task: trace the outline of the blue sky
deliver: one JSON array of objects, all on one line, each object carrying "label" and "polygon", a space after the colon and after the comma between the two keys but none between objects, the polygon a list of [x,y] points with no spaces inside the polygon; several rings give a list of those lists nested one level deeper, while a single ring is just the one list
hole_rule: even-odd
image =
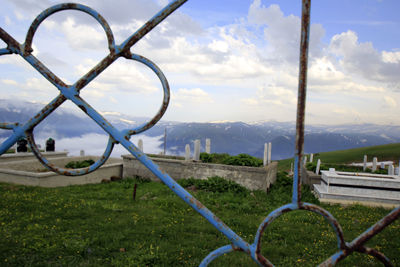
[{"label": "blue sky", "polygon": [[[214,121],[243,121],[248,122],[264,120],[294,121],[296,112],[298,62],[298,47],[301,7],[301,1],[289,0],[278,1],[258,0],[190,0],[133,47],[131,51],[147,57],[161,67],[170,82],[172,98],[164,120],[205,122]],[[307,113],[306,122],[316,124],[361,123],[391,124],[400,125],[399,113],[400,109],[400,20],[397,14],[400,9],[400,1],[371,0],[337,1],[312,1],[311,17],[312,27],[311,33]],[[56,13],[42,24],[34,38],[34,54],[67,83],[72,84],[107,54],[105,36],[101,28],[92,19],[73,11]],[[116,112],[137,116],[152,116],[158,110],[162,97],[161,87],[154,74],[138,63],[120,59],[82,91],[82,97],[101,112]],[[0,56],[0,97],[47,103],[57,95],[57,90],[18,56]],[[113,30],[117,43],[121,42],[169,1],[129,0],[97,1],[85,0],[80,3],[92,7],[105,17]],[[60,1],[1,0],[0,26],[22,43],[31,22],[41,11]],[[78,111],[72,104],[65,105]]]}]

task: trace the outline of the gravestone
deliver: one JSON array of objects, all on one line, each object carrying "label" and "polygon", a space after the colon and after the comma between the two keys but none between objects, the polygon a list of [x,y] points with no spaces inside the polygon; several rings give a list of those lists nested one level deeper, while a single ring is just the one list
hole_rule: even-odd
[{"label": "gravestone", "polygon": [[310,161],[308,162],[312,163],[313,161],[313,153],[311,153],[310,156]]},{"label": "gravestone", "polygon": [[190,160],[191,153],[190,148],[190,146],[191,145],[187,144],[185,146],[185,160],[188,161]]},{"label": "gravestone", "polygon": [[316,172],[315,172],[318,176],[319,174],[320,168],[321,162],[321,161],[322,160],[318,159],[316,168]]},{"label": "gravestone", "polygon": [[211,141],[208,137],[206,140],[206,151],[205,152],[209,154],[211,153]]},{"label": "gravestone", "polygon": [[270,164],[272,160],[271,155],[272,157],[272,145],[270,141],[268,144],[268,164]]},{"label": "gravestone", "polygon": [[389,165],[388,171],[388,175],[394,175],[394,166],[393,165]]},{"label": "gravestone", "polygon": [[51,138],[49,138],[46,142],[46,152],[54,152],[55,150],[55,140]]},{"label": "gravestone", "polygon": [[373,160],[372,172],[376,171],[377,169],[377,157],[374,157]]},{"label": "gravestone", "polygon": [[303,163],[304,167],[306,165],[307,161],[307,156],[304,156]]},{"label": "gravestone", "polygon": [[363,166],[363,171],[365,172],[367,164],[367,155],[364,155]]},{"label": "gravestone", "polygon": [[143,141],[144,140],[140,139],[138,141],[138,146],[139,150],[143,152]]},{"label": "gravestone", "polygon": [[266,166],[268,163],[268,143],[265,143],[264,146],[264,153],[263,162],[263,166]]},{"label": "gravestone", "polygon": [[26,139],[24,138],[22,138],[18,140],[17,143],[17,152],[27,152],[27,143],[28,143]]},{"label": "gravestone", "polygon": [[381,162],[380,167],[381,169],[385,169],[385,163]]},{"label": "gravestone", "polygon": [[198,139],[194,141],[194,159],[195,161],[199,161],[200,159],[200,140]]}]

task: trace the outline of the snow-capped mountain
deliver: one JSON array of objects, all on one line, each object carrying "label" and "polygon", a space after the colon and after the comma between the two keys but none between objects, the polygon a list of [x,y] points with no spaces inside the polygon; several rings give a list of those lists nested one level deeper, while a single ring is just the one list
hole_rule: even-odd
[{"label": "snow-capped mountain", "polygon": [[[205,138],[211,138],[211,152],[235,154],[245,153],[259,157],[263,156],[264,143],[272,142],[272,159],[281,159],[290,157],[294,155],[295,122],[284,122],[268,121],[248,123],[227,121],[204,123],[188,123],[161,121],[152,128],[143,133],[150,137],[158,137],[164,135],[165,128],[167,135],[167,150],[175,154],[183,154],[186,144],[193,144],[194,139],[200,139],[204,150]],[[306,125],[305,134],[305,153],[312,153],[391,143],[400,142],[400,126],[367,124],[359,124],[357,125]],[[74,138],[89,134],[105,134],[102,129],[82,112],[66,108],[61,106],[40,124],[34,132],[35,136],[45,138],[52,137],[57,140],[59,138]],[[17,122],[24,123],[35,114],[41,110],[43,104],[0,100],[0,122]],[[135,128],[146,122],[148,118],[131,116],[114,112],[103,112],[102,115],[115,127],[119,129]],[[9,135],[11,131],[1,130],[0,137],[4,138]]]}]

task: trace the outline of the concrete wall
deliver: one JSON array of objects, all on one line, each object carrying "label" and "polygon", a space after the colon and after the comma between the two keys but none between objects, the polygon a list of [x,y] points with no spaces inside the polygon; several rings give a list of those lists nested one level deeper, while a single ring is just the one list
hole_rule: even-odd
[{"label": "concrete wall", "polygon": [[[30,152],[25,152],[27,153],[12,153],[4,154],[0,156],[0,163],[12,161],[29,160],[36,159],[35,155],[34,154]],[[69,152],[42,152],[42,155],[48,159],[58,157],[66,157],[68,153]]]},{"label": "concrete wall", "polygon": [[[99,183],[104,179],[108,179],[112,176],[122,177],[122,163],[121,159],[110,158],[104,165],[94,172],[80,176],[63,176],[49,171],[43,172],[37,172],[37,170],[44,170],[45,167],[36,159],[32,160],[25,160],[6,162],[0,163],[0,182],[46,187],[55,187],[72,185],[94,183]],[[99,157],[84,156],[86,157],[66,157],[51,159],[51,162],[60,167],[64,167],[69,161],[83,160],[91,158],[95,160]]]},{"label": "concrete wall", "polygon": [[[160,168],[163,171],[176,180],[184,178],[188,178],[205,179],[214,176],[219,176],[234,181],[243,186],[251,190],[262,190],[267,191],[271,184],[275,182],[277,170],[277,163],[274,162],[265,167],[249,167],[214,164],[196,162],[190,161],[155,158],[151,158]],[[123,178],[138,176],[156,181],[161,181],[135,158],[131,155],[123,155]]]},{"label": "concrete wall", "polygon": [[311,186],[311,188],[313,188],[313,184],[320,184],[321,182],[321,175],[318,175],[313,172],[309,171],[303,166],[302,165],[301,172],[301,179],[302,177],[301,183],[304,184]]},{"label": "concrete wall", "polygon": [[[8,169],[24,171],[31,172],[42,172],[47,170],[45,166],[40,163],[39,160],[34,157],[33,159],[24,160],[20,160],[8,161],[3,162],[2,158],[0,158],[0,169]],[[59,167],[64,168],[66,164],[72,161],[79,161],[91,159],[96,160],[100,157],[97,156],[69,157],[62,156],[62,157],[51,158],[47,159],[52,163]],[[105,164],[122,163],[122,160],[117,158],[109,158]]]}]

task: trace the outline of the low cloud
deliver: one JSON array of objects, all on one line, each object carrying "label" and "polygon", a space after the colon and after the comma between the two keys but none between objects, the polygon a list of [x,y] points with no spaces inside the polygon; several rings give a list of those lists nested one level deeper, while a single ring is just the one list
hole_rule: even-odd
[{"label": "low cloud", "polygon": [[[85,155],[101,156],[104,152],[106,148],[108,141],[108,137],[107,135],[91,133],[92,134],[87,134],[80,137],[55,139],[55,143],[56,151],[62,151],[67,150],[69,156],[79,156],[81,150],[85,150]],[[143,139],[143,149],[145,153],[158,154],[163,150],[159,147],[162,145],[161,136],[154,137],[150,137],[145,135],[139,135],[131,137],[131,142],[137,145],[139,139]],[[130,154],[123,146],[119,145],[115,145],[112,153],[110,157],[119,157],[124,154]],[[37,138],[37,144],[40,144],[42,148],[45,148],[46,139],[42,138]]]}]

